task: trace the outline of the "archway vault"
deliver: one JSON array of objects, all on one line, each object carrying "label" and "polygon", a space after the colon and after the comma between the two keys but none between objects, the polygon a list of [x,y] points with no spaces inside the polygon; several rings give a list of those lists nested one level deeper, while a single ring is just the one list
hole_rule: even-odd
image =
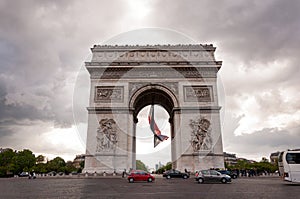
[{"label": "archway vault", "polygon": [[133,112],[133,116],[135,121],[137,121],[137,116],[141,109],[148,105],[154,104],[158,104],[162,106],[168,112],[170,119],[169,121],[171,122],[173,117],[173,112],[174,108],[179,106],[178,100],[174,94],[174,93],[164,86],[163,85],[155,84],[149,84],[139,89],[134,93],[130,99],[129,104],[129,108],[134,111]]}]

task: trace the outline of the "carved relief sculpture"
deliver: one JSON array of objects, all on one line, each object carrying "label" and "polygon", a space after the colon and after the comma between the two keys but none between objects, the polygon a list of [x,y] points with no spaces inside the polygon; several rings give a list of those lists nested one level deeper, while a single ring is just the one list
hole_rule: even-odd
[{"label": "carved relief sculpture", "polygon": [[110,101],[118,102],[122,102],[123,100],[123,98],[124,88],[119,86],[100,86],[96,86],[95,91],[95,102],[112,102]]},{"label": "carved relief sculpture", "polygon": [[117,141],[117,133],[116,122],[112,119],[107,119],[107,118],[99,121],[99,126],[97,132],[97,137],[96,135],[97,141],[97,145],[96,152],[107,151],[111,151],[115,149]]},{"label": "carved relief sculpture", "polygon": [[213,97],[212,92],[213,94],[212,86],[184,86],[184,100],[186,101],[195,102],[193,101],[204,102],[211,102],[213,101]]},{"label": "carved relief sculpture", "polygon": [[212,146],[211,129],[211,123],[209,120],[202,117],[203,118],[201,118],[197,120],[191,120],[190,123],[192,130],[191,136],[192,136],[191,140],[191,144],[194,152],[196,152],[204,150],[210,150]]}]

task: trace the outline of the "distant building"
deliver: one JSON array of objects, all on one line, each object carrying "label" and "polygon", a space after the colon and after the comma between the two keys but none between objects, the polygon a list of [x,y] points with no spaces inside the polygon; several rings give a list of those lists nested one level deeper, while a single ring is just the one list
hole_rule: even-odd
[{"label": "distant building", "polygon": [[82,155],[76,155],[76,156],[73,162],[73,166],[78,169],[79,168],[81,167],[80,164],[85,161],[85,154],[80,154]]},{"label": "distant building", "polygon": [[237,159],[236,154],[232,154],[224,152],[223,154],[224,156],[224,160],[225,164],[229,166],[233,166],[237,164]]},{"label": "distant building", "polygon": [[270,157],[270,161],[272,164],[276,164],[274,163],[278,162],[278,156],[280,152],[278,150],[277,152],[271,153]]},{"label": "distant building", "polygon": [[237,158],[237,161],[244,161],[248,163],[255,163],[258,161],[250,160],[249,160],[245,158]]},{"label": "distant building", "polygon": [[159,160],[159,163],[157,164],[155,164],[155,170],[157,170],[163,167],[164,166]]}]

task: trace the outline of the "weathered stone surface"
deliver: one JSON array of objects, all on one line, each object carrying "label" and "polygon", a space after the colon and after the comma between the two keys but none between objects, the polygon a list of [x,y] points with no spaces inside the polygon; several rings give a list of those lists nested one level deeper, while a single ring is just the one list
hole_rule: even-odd
[{"label": "weathered stone surface", "polygon": [[135,168],[135,138],[137,115],[142,108],[153,103],[163,106],[170,115],[172,155],[173,167],[180,170],[187,169],[191,171],[209,168],[224,167],[222,141],[220,121],[220,107],[218,103],[217,86],[217,73],[223,62],[215,61],[214,56],[215,47],[211,45],[188,45],[122,46],[101,46],[95,45],[92,49],[93,56],[91,62],[86,62],[86,67],[90,74],[91,82],[87,139],[87,146],[84,172],[96,173],[107,172],[121,172],[125,169]]}]

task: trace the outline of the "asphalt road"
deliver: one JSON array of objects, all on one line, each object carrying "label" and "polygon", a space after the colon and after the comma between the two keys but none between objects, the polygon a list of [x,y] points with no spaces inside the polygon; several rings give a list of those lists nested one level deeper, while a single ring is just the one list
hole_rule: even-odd
[{"label": "asphalt road", "polygon": [[286,199],[293,198],[299,198],[300,194],[300,185],[290,185],[282,181],[277,177],[267,177],[241,178],[235,179],[231,184],[199,184],[192,178],[186,180],[182,179],[171,179],[169,180],[157,177],[155,182],[151,183],[143,182],[128,183],[128,181],[119,177],[113,177],[111,178],[39,178],[32,180],[25,178],[16,178],[0,179],[0,198],[76,198],[173,198],[184,198],[188,199],[193,198],[218,198],[229,199],[236,198],[240,199],[245,198],[282,198]]}]

